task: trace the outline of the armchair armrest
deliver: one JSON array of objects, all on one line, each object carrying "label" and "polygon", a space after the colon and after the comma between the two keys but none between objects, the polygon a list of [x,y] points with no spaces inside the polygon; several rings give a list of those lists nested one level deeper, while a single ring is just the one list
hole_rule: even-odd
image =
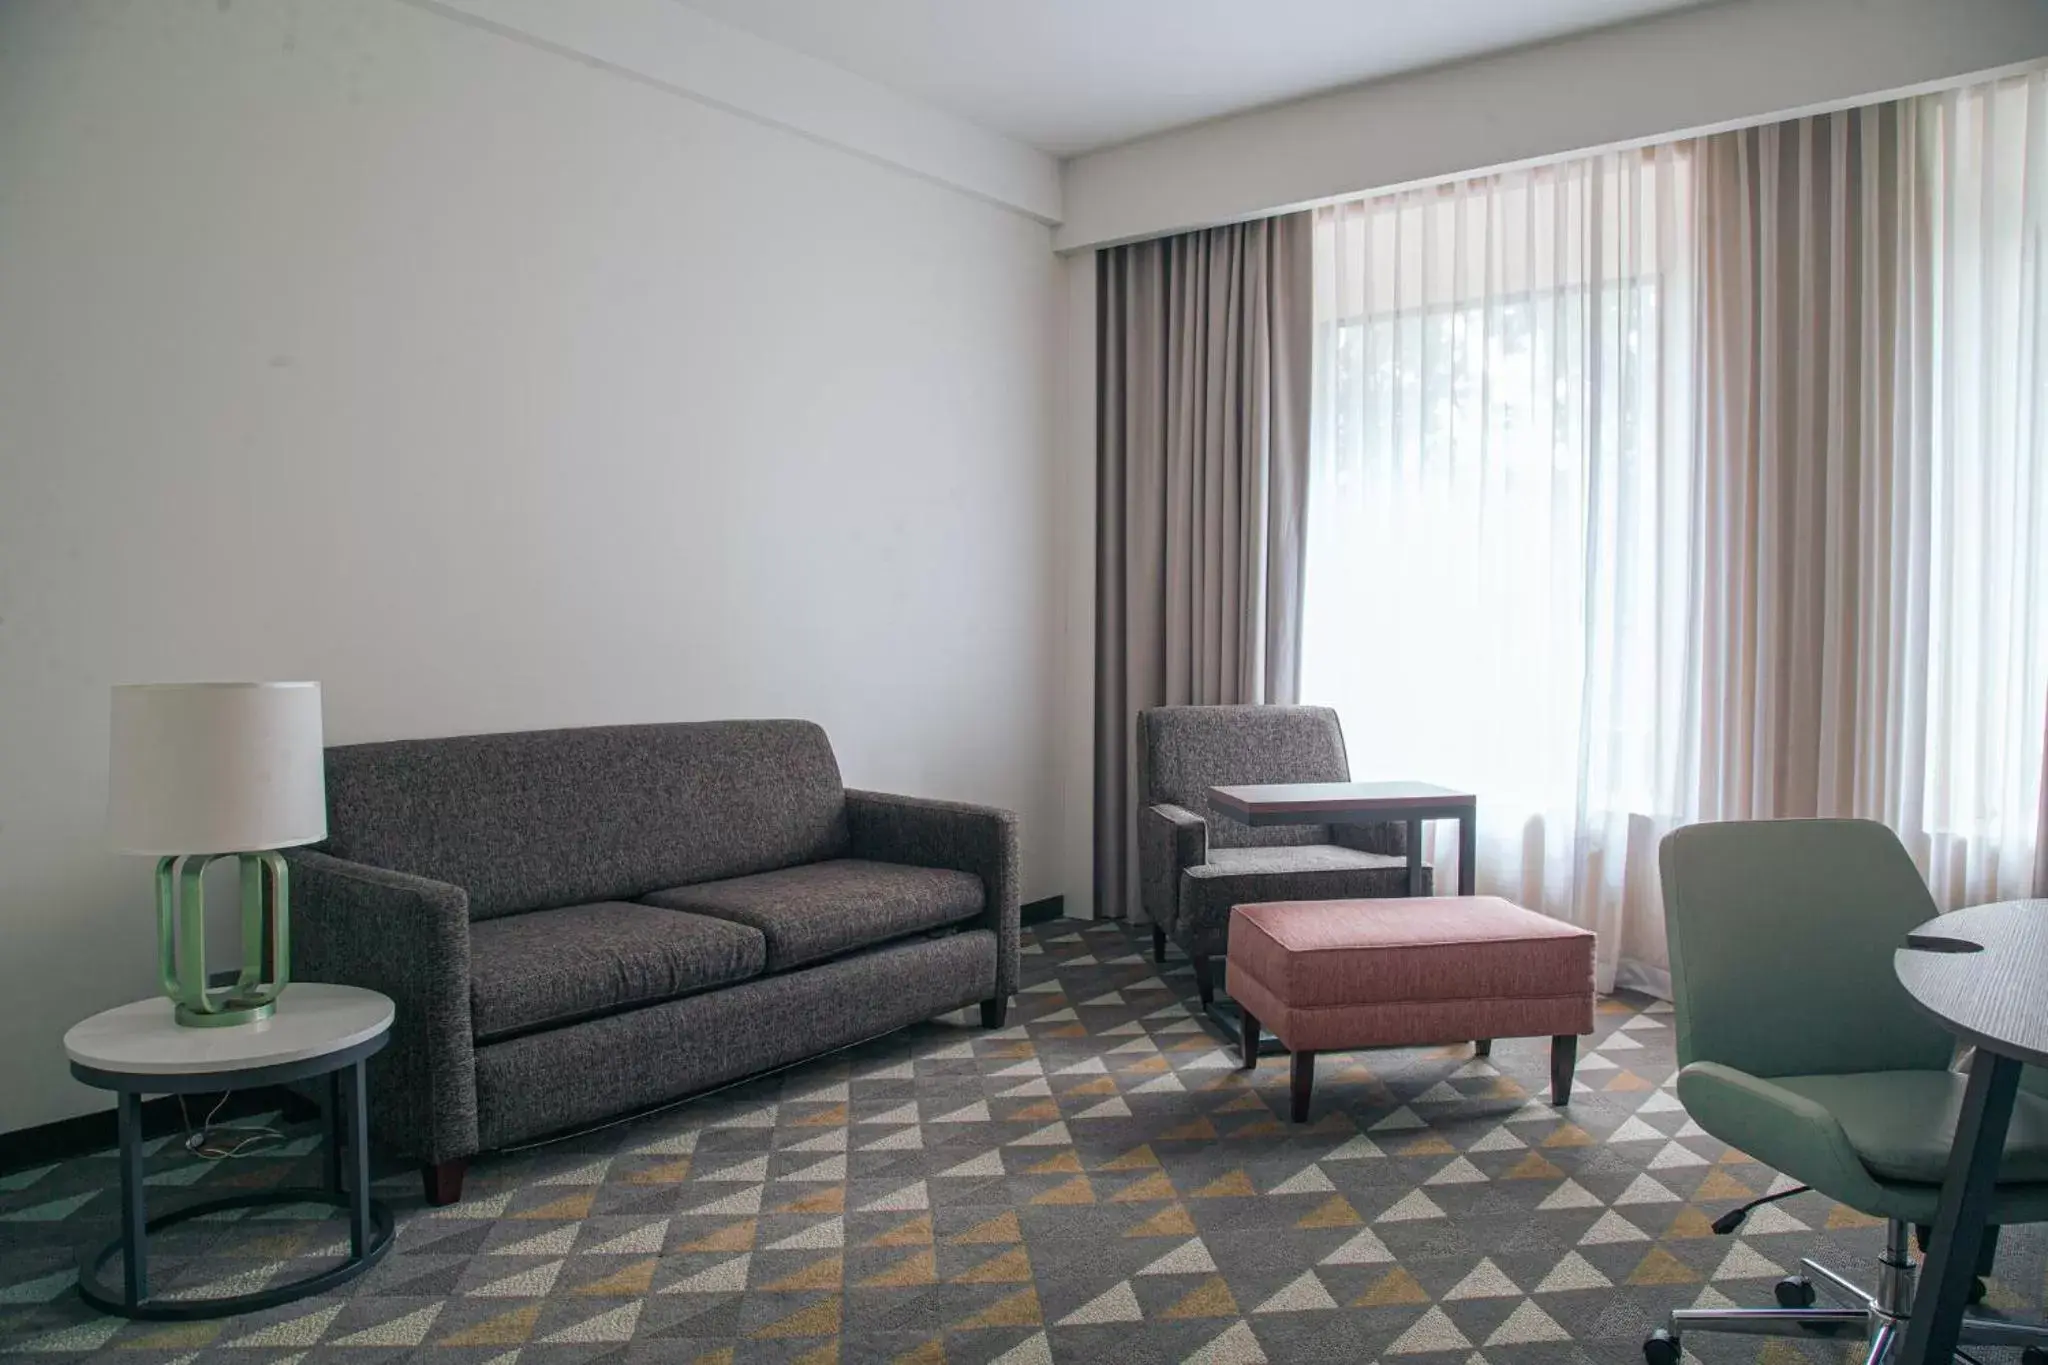
[{"label": "armchair armrest", "polygon": [[1207,863],[1208,827],[1204,817],[1176,804],[1157,804],[1140,809],[1138,823],[1138,844],[1141,908],[1152,923],[1170,931],[1177,922],[1178,893],[1181,871]]},{"label": "armchair armrest", "polygon": [[1367,824],[1331,824],[1330,829],[1332,843],[1364,852],[1404,858],[1407,851],[1407,825],[1399,820]]},{"label": "armchair armrest", "polygon": [[998,938],[997,998],[1007,1000],[1020,983],[1019,943],[1020,862],[1016,814],[993,807],[848,789],[845,795],[851,850],[854,857],[973,873],[982,879],[987,901],[979,925],[993,930]]},{"label": "armchair armrest", "polygon": [[381,1139],[430,1164],[471,1155],[479,1149],[471,1009],[468,894],[456,886],[302,849],[287,851],[291,894],[293,971],[302,978],[375,989],[390,997],[396,1006],[391,1043],[371,1060],[368,1077],[372,1121]]},{"label": "armchair armrest", "polygon": [[1681,1069],[1677,1090],[1689,1114],[1710,1133],[1781,1172],[1850,1207],[1867,1212],[1880,1210],[1890,1203],[1882,1186],[1870,1175],[1834,1115],[1817,1102],[1748,1073],[1720,1063],[1700,1061]]}]

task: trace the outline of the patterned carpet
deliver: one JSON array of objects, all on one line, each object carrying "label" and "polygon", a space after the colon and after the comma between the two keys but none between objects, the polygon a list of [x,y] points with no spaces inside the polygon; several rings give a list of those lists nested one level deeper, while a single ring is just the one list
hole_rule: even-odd
[{"label": "patterned carpet", "polygon": [[[71,1293],[73,1255],[113,1230],[112,1153],[0,1178],[0,1349],[45,1360],[482,1365],[570,1362],[1196,1362],[1446,1360],[1460,1365],[1639,1361],[1639,1340],[1674,1305],[1769,1302],[1772,1281],[1810,1254],[1864,1279],[1878,1242],[1870,1222],[1811,1194],[1759,1211],[1740,1238],[1712,1237],[1709,1219],[1774,1182],[1773,1173],[1699,1132],[1666,1086],[1673,1066],[1669,1007],[1634,997],[1604,1001],[1568,1117],[1542,1102],[1548,1040],[1501,1040],[1487,1061],[1462,1048],[1323,1058],[1312,1124],[1287,1125],[1284,1058],[1242,1074],[1196,1016],[1185,962],[1155,969],[1142,939],[1118,926],[1053,923],[1027,932],[1025,989],[1005,1031],[943,1020],[632,1124],[476,1167],[462,1205],[425,1210],[410,1170],[378,1180],[402,1220],[398,1244],[382,1265],[338,1295],[226,1322],[171,1325],[95,1317]],[[242,1291],[314,1265],[346,1230],[309,1210],[194,1225],[159,1255],[159,1283]],[[205,1165],[167,1141],[150,1158],[158,1198],[316,1179],[312,1139],[298,1132],[281,1152]],[[2044,1238],[2029,1228],[2008,1235],[1991,1303],[2033,1311],[2044,1302]],[[1687,1343],[1704,1361],[1842,1361],[1846,1344],[1696,1337]]]}]

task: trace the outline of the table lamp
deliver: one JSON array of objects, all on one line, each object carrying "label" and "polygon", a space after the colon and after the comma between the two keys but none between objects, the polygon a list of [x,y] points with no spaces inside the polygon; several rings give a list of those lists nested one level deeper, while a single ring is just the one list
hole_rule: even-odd
[{"label": "table lamp", "polygon": [[[315,842],[327,836],[320,687],[315,681],[120,685],[112,693],[108,830],[118,851],[157,856],[156,888],[161,980],[179,1025],[224,1027],[269,1017],[289,980],[288,871],[277,849]],[[232,986],[208,987],[202,876],[208,864],[223,856],[238,859],[241,897],[241,970]]]}]

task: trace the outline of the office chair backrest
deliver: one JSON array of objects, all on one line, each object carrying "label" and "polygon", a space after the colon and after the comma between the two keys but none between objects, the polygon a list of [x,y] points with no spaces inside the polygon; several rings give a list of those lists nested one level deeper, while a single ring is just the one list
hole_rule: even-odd
[{"label": "office chair backrest", "polygon": [[1911,1003],[1893,970],[1893,954],[1910,930],[1938,911],[1907,851],[1885,825],[1856,819],[1704,823],[1679,829],[1661,841],[1660,860],[1681,1062],[1717,1061],[1761,1077],[1947,1067],[1954,1040]]}]

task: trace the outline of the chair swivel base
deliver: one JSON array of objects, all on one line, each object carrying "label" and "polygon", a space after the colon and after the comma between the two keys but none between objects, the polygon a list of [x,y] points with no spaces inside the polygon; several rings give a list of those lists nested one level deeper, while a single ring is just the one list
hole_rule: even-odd
[{"label": "chair swivel base", "polygon": [[[1870,1292],[1812,1260],[1802,1260],[1803,1276],[1781,1281],[1777,1287],[1778,1308],[1685,1309],[1672,1312],[1669,1328],[1652,1333],[1643,1346],[1646,1365],[1679,1365],[1682,1339],[1693,1332],[1795,1337],[1857,1329],[1868,1343],[1864,1365],[1889,1365],[1903,1345],[1913,1303],[1916,1271],[1907,1223],[1890,1219],[1875,1292]],[[2048,1365],[2048,1325],[1970,1315],[1963,1318],[1961,1344],[2025,1348],[2025,1365]],[[1846,1306],[1816,1307],[1815,1283],[1825,1287]]]}]

